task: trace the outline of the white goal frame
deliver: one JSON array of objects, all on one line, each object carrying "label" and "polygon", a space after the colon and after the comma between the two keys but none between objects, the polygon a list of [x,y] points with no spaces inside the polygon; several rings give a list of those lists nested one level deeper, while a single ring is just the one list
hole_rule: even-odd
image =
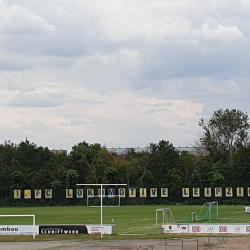
[{"label": "white goal frame", "polygon": [[103,229],[102,231],[103,227],[103,186],[127,186],[127,184],[75,184],[78,186],[100,186],[101,188],[100,192],[101,204],[101,238],[103,238]]},{"label": "white goal frame", "polygon": [[36,216],[34,215],[0,215],[0,217],[32,217],[33,219],[33,239],[35,240],[36,235],[35,230],[36,220]]},{"label": "white goal frame", "polygon": [[[112,198],[119,197],[118,204],[119,205],[109,206],[102,206],[105,207],[120,207],[121,196],[119,195],[103,195],[103,198]],[[90,206],[89,203],[89,198],[101,198],[101,195],[87,195],[87,207],[101,207],[101,205],[99,206]]]},{"label": "white goal frame", "polygon": [[[160,209],[156,209],[156,226],[158,226],[158,212],[162,212],[162,223],[163,225],[166,221],[167,224],[171,223],[175,223],[174,218],[172,212],[170,208],[162,208]],[[166,213],[169,212],[170,216],[172,220],[173,221],[169,221],[167,216]]]},{"label": "white goal frame", "polygon": [[216,210],[216,217],[218,220],[218,201],[214,201],[212,202],[208,202],[204,203],[200,211],[198,216],[198,220],[201,220],[199,218],[203,208],[205,205],[209,205],[208,209],[209,211],[209,221],[211,221],[211,210],[212,204],[215,204],[217,209]]}]

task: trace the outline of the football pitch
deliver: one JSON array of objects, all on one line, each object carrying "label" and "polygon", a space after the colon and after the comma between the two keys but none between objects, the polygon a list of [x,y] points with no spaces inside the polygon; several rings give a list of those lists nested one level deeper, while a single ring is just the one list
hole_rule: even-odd
[{"label": "football pitch", "polygon": [[[153,205],[149,206],[132,206],[110,207],[103,207],[103,224],[116,224],[112,232],[116,234],[158,234],[158,226],[156,226],[156,209],[165,208],[170,208],[176,223],[187,223],[188,214],[194,212],[199,213],[202,207],[201,205],[184,205],[160,206]],[[101,224],[101,208],[81,206],[58,206],[52,207],[10,207],[0,208],[0,215],[35,214],[36,216],[36,225],[69,224],[75,225],[78,224]],[[250,223],[250,213],[246,213],[243,206],[233,206],[219,205],[219,216],[218,220],[213,213],[211,223]],[[0,225],[23,225],[32,224],[32,219],[27,217],[10,217],[8,218],[0,218]],[[199,221],[199,223],[209,221]],[[159,213],[158,218],[161,218]]]}]

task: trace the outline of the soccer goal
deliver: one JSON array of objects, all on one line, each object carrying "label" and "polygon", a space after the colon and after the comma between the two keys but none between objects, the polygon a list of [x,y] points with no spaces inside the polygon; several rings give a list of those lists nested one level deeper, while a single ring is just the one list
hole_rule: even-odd
[{"label": "soccer goal", "polygon": [[[103,202],[105,204],[105,203],[109,204],[112,203],[117,205],[115,205],[102,205],[102,207],[120,207],[121,203],[121,196],[119,195],[104,195],[102,196]],[[101,206],[101,199],[100,201],[101,196],[99,195],[90,195],[92,196],[87,196],[87,207],[99,207]],[[100,205],[91,205],[91,203],[89,199],[95,200],[98,199],[97,203],[100,203]],[[113,200],[111,203],[110,200],[113,199]]]},{"label": "soccer goal", "polygon": [[[167,208],[162,208],[160,209],[156,209],[156,226],[163,224],[166,224],[175,223],[173,215],[171,211],[171,209]],[[162,215],[160,216],[157,215],[160,213],[162,213]]]},{"label": "soccer goal", "polygon": [[211,221],[213,219],[218,219],[218,201],[213,201],[215,202],[208,202],[204,203],[198,215],[198,219],[196,220],[207,220]]},{"label": "soccer goal", "polygon": [[[0,215],[0,217],[32,217],[33,219],[33,225],[30,227],[32,227],[31,231],[30,233],[30,229],[25,229],[25,231],[24,232],[20,232],[20,234],[28,234],[32,233],[33,234],[33,238],[35,241],[36,233],[36,216],[34,215]],[[5,231],[8,229],[3,228],[0,230]],[[26,226],[26,228],[29,228],[30,226]],[[6,230],[3,230],[4,229]]]},{"label": "soccer goal", "polygon": [[188,214],[187,222],[190,223],[191,223],[198,220],[197,215],[197,213],[195,212],[191,212],[193,213]]}]

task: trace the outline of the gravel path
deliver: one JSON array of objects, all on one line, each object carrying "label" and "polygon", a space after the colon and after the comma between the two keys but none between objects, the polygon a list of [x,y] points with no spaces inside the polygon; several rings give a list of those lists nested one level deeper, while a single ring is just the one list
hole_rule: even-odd
[{"label": "gravel path", "polygon": [[[113,250],[137,250],[148,249],[145,247],[152,245],[154,250],[162,250],[169,249],[173,250],[177,249],[181,249],[181,244],[173,241],[171,243],[166,249],[165,246],[165,240],[131,240],[97,241],[88,241],[70,240],[65,241],[46,241],[24,242],[0,242],[0,250],[64,250],[68,249],[73,250]],[[212,242],[212,246],[210,249],[214,249],[223,250],[227,249],[241,250],[250,249],[250,237],[244,236],[242,237],[232,237],[228,238],[225,242],[219,243],[214,239]],[[184,250],[192,250],[197,249],[196,240],[191,240],[190,242],[184,243]],[[205,238],[203,239],[199,239],[199,250],[208,250],[209,248],[207,243],[207,239]],[[148,248],[150,250],[153,248]]]}]

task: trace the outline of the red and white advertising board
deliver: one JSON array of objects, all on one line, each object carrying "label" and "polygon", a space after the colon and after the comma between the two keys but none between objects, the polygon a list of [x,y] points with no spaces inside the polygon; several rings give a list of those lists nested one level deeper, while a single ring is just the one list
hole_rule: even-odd
[{"label": "red and white advertising board", "polygon": [[218,234],[223,233],[223,234],[227,233],[232,234],[250,234],[250,223],[232,223],[228,224],[224,223],[202,223],[200,224],[194,223],[192,224],[165,224],[161,226],[164,228],[164,233],[175,233],[182,234],[180,233],[201,234],[214,234],[212,233]]},{"label": "red and white advertising board", "polygon": [[88,230],[88,234],[101,234],[102,231],[102,234],[112,234],[114,224],[106,225],[101,226],[100,224],[96,225],[86,225],[86,226]]}]

